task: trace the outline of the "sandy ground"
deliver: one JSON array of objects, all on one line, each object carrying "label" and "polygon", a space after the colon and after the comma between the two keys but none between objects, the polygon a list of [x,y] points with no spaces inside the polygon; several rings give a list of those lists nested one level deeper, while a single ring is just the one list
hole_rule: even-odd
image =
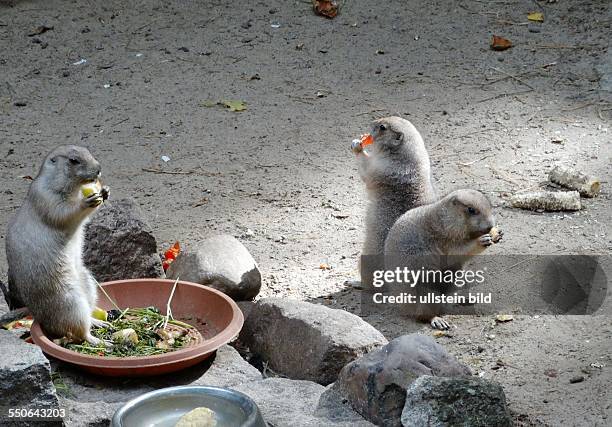
[{"label": "sandy ground", "polygon": [[[493,200],[506,240],[490,250],[494,254],[610,253],[612,248],[610,197],[611,93],[603,90],[612,73],[608,48],[612,18],[607,1],[559,1],[551,4],[532,0],[432,2],[346,0],[338,18],[329,20],[313,15],[308,1],[132,1],[81,2],[0,0],[0,179],[3,195],[0,205],[0,231],[21,202],[30,182],[22,177],[35,174],[44,154],[58,144],[72,143],[87,146],[101,162],[113,198],[134,197],[141,205],[159,238],[160,250],[178,239],[188,249],[209,232],[227,232],[241,239],[258,261],[266,281],[262,295],[313,300],[359,313],[359,292],[344,285],[345,280],[357,277],[356,267],[363,234],[364,194],[349,147],[351,139],[366,131],[373,118],[394,114],[410,119],[422,133],[431,155],[436,183],[442,194],[461,187],[479,188]],[[438,340],[477,371],[502,383],[518,424],[609,425],[612,421],[612,317],[517,316],[514,322],[496,326],[490,317],[452,317],[456,330]],[[556,161],[576,166],[602,178],[604,192],[578,213],[556,214],[529,213],[503,207],[504,198],[513,191],[538,187]],[[391,338],[415,328],[429,334],[428,328],[373,316],[366,318]],[[503,35],[515,44],[509,51],[495,52],[489,49],[491,34]],[[210,104],[225,99],[246,101],[247,110],[238,113]],[[545,23],[526,25],[528,11],[543,11]],[[54,28],[38,35],[29,36],[40,24]],[[585,381],[570,385],[569,378],[583,374]],[[0,270],[7,270],[2,244]],[[144,169],[178,173],[154,173]]]}]

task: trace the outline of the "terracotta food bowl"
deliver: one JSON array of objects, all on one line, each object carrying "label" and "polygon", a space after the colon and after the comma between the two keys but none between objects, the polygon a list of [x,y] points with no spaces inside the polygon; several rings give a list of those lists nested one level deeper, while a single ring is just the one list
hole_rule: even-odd
[{"label": "terracotta food bowl", "polygon": [[[234,338],[242,327],[244,319],[241,311],[233,300],[221,292],[205,286],[189,282],[179,281],[172,299],[171,307],[174,318],[190,324],[201,333],[203,340],[195,345],[158,355],[138,357],[107,357],[86,355],[69,350],[56,344],[44,334],[39,324],[34,322],[31,329],[31,334],[34,341],[47,354],[58,359],[78,366],[86,371],[101,375],[112,376],[152,376],[177,371],[194,365],[208,358],[214,351]],[[139,308],[155,306],[164,314],[174,281],[161,279],[133,279],[108,282],[102,284],[104,289],[120,308]],[[99,290],[98,306],[106,310],[115,308],[106,296]]]}]

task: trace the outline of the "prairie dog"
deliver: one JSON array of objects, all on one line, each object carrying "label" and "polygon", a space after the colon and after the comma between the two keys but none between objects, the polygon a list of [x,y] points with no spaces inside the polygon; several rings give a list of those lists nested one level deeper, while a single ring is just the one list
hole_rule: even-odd
[{"label": "prairie dog", "polygon": [[388,117],[374,121],[371,131],[372,143],[362,150],[357,151],[360,176],[366,186],[368,198],[368,205],[366,211],[366,232],[362,255],[382,255],[384,251],[384,243],[389,231],[397,219],[407,211],[416,207],[435,202],[436,195],[432,182],[429,157],[420,133],[409,121],[399,117]]},{"label": "prairie dog", "polygon": [[102,187],[101,191],[86,198],[81,194],[81,186],[97,180],[101,171],[100,165],[87,149],[77,146],[60,146],[47,155],[38,174],[31,184],[25,200],[15,216],[9,221],[6,239],[6,249],[8,264],[8,283],[11,308],[27,307],[46,332],[54,336],[67,337],[75,341],[87,341],[96,345],[101,342],[90,334],[92,308],[96,305],[97,291],[96,282],[82,260],[84,224],[100,203],[108,198],[109,192],[108,187]]},{"label": "prairie dog", "polygon": [[[391,270],[397,267],[418,270],[423,267],[430,270],[455,271],[460,270],[471,257],[480,253],[492,244],[500,241],[504,233],[495,228],[496,223],[489,200],[480,192],[473,190],[459,190],[451,193],[437,202],[411,210],[400,217],[390,231],[385,244],[385,270]],[[440,306],[434,307],[430,305],[426,307],[409,304],[417,311],[410,314],[420,320],[429,321],[432,327],[438,329],[448,329],[450,325],[443,319],[438,317]],[[441,284],[417,284],[416,293],[434,290],[446,291],[448,287]]]}]

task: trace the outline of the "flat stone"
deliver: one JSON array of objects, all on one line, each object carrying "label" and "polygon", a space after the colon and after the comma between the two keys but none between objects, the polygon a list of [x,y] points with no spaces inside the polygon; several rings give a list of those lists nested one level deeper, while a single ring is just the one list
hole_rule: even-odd
[{"label": "flat stone", "polygon": [[229,235],[217,235],[205,238],[194,251],[187,250],[182,252],[172,263],[167,272],[168,278],[173,279],[179,278],[183,280],[201,284],[220,290],[237,301],[252,300],[259,293],[261,286],[261,274],[255,261],[247,249],[237,239]]},{"label": "flat stone", "polygon": [[231,387],[249,396],[255,401],[267,423],[276,427],[314,427],[335,426],[339,427],[368,426],[372,425],[351,410],[341,406],[336,409],[330,408],[327,412],[317,411],[317,403],[325,388],[319,384],[313,382],[301,380],[292,380],[284,378],[269,378],[264,380],[247,383]]},{"label": "flat stone", "polygon": [[489,426],[508,427],[513,425],[512,419],[507,406],[503,389],[498,383],[479,378],[448,378],[429,376],[422,376],[413,382],[407,389],[405,403],[401,418],[402,427],[416,427],[425,426],[440,427],[452,425],[463,426]]},{"label": "flat stone", "polygon": [[214,356],[198,365],[185,370],[156,377],[134,378],[120,378],[93,376],[62,363],[54,362],[55,373],[62,386],[59,392],[62,406],[70,410],[70,414],[65,421],[68,426],[108,426],[115,411],[129,400],[146,393],[161,388],[185,385],[205,385],[227,387],[253,381],[261,380],[260,372],[241,358],[237,351],[227,344],[218,349]]},{"label": "flat stone", "polygon": [[132,199],[106,201],[86,226],[84,252],[83,258],[85,263],[99,282],[137,278],[157,278],[164,277],[161,259],[157,251],[157,242],[136,201]]},{"label": "flat stone", "polygon": [[374,349],[388,343],[380,332],[357,316],[342,310],[332,309],[324,306],[301,301],[276,298],[265,298],[257,302],[251,310],[240,336],[240,341],[246,345],[252,353],[259,356],[273,371],[293,379],[311,380],[324,385],[334,382],[344,365]]},{"label": "flat stone", "polygon": [[406,389],[419,377],[425,375],[452,377],[462,377],[471,375],[470,369],[462,364],[429,336],[412,334],[398,337],[382,348],[373,351],[345,366],[340,373],[338,380],[322,397],[321,406],[327,400],[341,397],[347,399],[353,408],[365,418],[377,425],[399,426],[406,395]]},{"label": "flat stone", "polygon": [[[0,329],[0,388],[1,404],[0,425],[28,425],[28,422],[17,422],[12,419],[10,423],[4,418],[9,408],[20,409],[59,409],[59,403],[54,385],[52,381],[50,364],[38,346],[26,343],[8,331]],[[61,420],[48,425],[62,425]]]}]

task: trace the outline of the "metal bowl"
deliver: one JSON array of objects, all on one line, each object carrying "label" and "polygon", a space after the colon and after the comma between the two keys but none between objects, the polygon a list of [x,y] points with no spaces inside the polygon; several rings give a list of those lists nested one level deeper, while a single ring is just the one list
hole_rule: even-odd
[{"label": "metal bowl", "polygon": [[142,426],[155,427],[173,427],[184,414],[198,407],[207,407],[216,413],[217,427],[267,427],[257,406],[254,401],[243,393],[224,388],[208,386],[177,386],[158,390],[150,392],[131,400],[117,410],[112,419],[111,427],[138,427]]}]

